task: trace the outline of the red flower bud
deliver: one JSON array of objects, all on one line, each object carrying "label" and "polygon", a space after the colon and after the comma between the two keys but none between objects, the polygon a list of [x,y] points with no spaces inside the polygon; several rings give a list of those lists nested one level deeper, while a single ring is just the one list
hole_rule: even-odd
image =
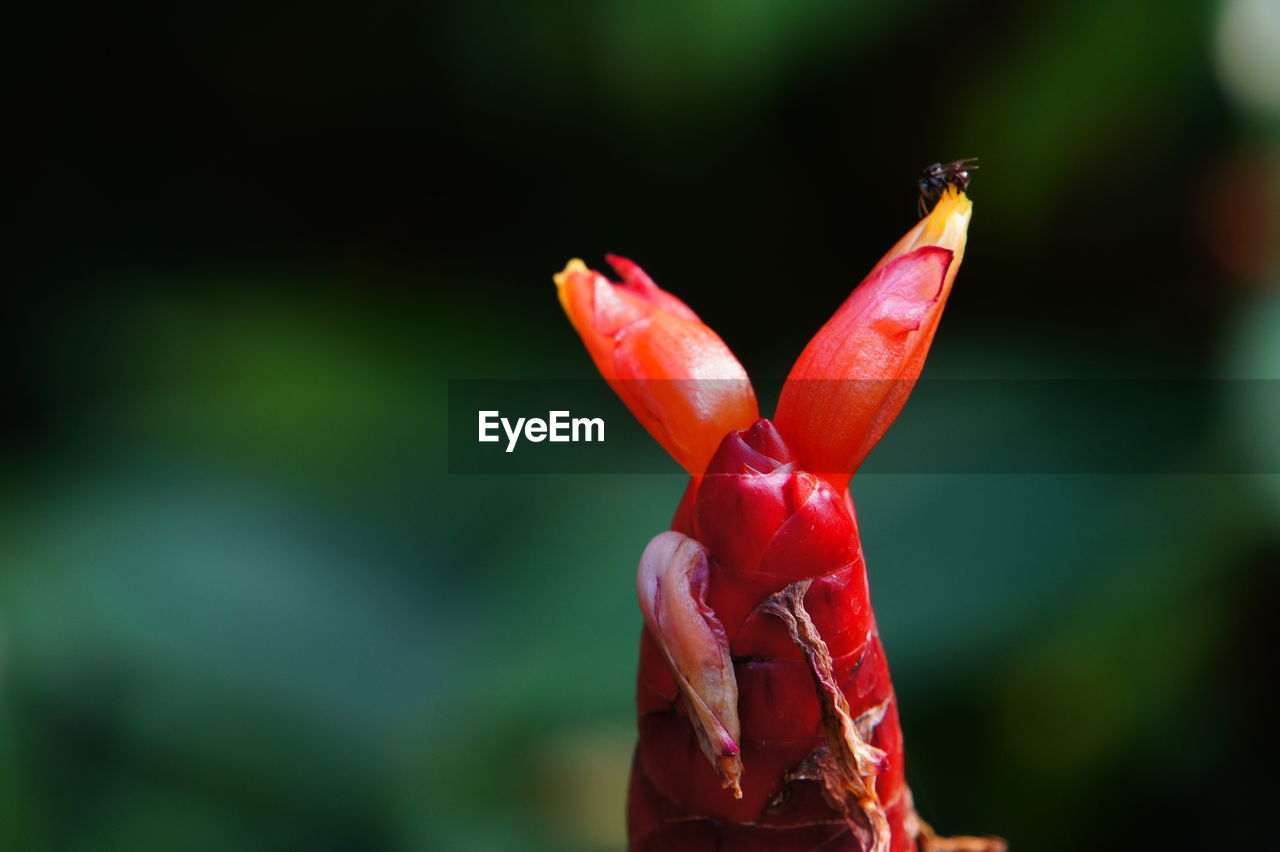
[{"label": "red flower bud", "polygon": [[700,484],[694,514],[695,536],[707,547],[715,561],[740,574],[761,573],[778,579],[778,587],[800,579],[821,575],[841,568],[853,557],[853,521],[842,497],[830,485],[796,466],[777,429],[767,420],[760,420],[748,430],[727,435],[711,462]]},{"label": "red flower bud", "polygon": [[690,474],[700,474],[723,436],[730,430],[746,428],[759,416],[754,392],[746,373],[723,341],[677,298],[657,287],[638,266],[626,259],[610,255],[609,260],[624,281],[616,284],[574,259],[555,278],[562,305],[603,376],[645,428]]},{"label": "red flower bud", "polygon": [[964,251],[971,203],[961,194],[950,191],[931,212],[887,254],[806,347],[790,373],[781,394],[776,421],[802,465],[827,479],[840,491],[901,410],[923,366]]}]

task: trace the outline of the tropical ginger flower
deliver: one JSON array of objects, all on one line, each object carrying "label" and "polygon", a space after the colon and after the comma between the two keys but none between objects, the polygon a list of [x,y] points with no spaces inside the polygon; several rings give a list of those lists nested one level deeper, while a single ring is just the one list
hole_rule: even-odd
[{"label": "tropical ginger flower", "polygon": [[924,364],[963,255],[972,204],[958,186],[947,186],[934,208],[885,255],[806,347],[788,376],[774,420],[760,419],[751,381],[723,341],[680,300],[661,289],[629,259],[608,258],[623,281],[616,283],[574,259],[555,278],[562,304],[600,371],[638,419],[692,477],[669,531],[656,535],[640,559],[637,587],[644,622],[637,689],[639,738],[632,770],[627,823],[632,850],[831,850],[1000,849],[998,839],[938,838],[917,818],[903,773],[903,753],[896,701],[869,599],[865,566],[847,483],[901,410]]}]

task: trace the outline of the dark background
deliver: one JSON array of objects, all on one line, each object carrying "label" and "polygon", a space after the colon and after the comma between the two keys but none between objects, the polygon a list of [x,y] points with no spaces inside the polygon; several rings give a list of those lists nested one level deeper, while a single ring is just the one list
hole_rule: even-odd
[{"label": "dark background", "polygon": [[[1090,0],[1038,3],[667,0],[458,3],[39,4],[11,21],[10,191],[14,272],[3,328],[8,405],[0,463],[0,848],[61,850],[620,849],[637,630],[632,570],[645,541],[665,526],[683,485],[678,475],[447,476],[446,380],[590,377],[591,365],[557,306],[550,277],[571,256],[630,255],[717,328],[754,376],[776,379],[853,285],[915,219],[915,176],[928,162],[980,155],[969,248],[927,375],[963,379],[1201,379],[1202,444],[1278,469],[1280,413],[1274,394],[1222,403],[1213,379],[1280,378],[1280,69],[1280,22],[1269,0]],[[1018,850],[1264,848],[1273,829],[1280,476],[1079,474],[867,474],[854,483],[877,609],[902,703],[911,781],[922,813],[943,832],[1003,833]],[[977,440],[963,449],[1000,465],[1001,443]],[[1050,421],[1029,436],[1052,454],[1062,438]],[[1100,407],[1095,430],[1132,433]],[[912,424],[948,440],[948,418]]]}]

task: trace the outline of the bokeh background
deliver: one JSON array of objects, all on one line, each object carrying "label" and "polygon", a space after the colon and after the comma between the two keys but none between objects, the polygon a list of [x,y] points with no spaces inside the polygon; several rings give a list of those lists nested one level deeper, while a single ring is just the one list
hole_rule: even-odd
[{"label": "bokeh background", "polygon": [[[666,524],[684,483],[676,475],[448,476],[444,432],[448,378],[586,378],[592,367],[555,303],[550,277],[568,257],[628,253],[718,329],[754,375],[777,378],[852,285],[914,219],[915,176],[927,162],[980,155],[969,252],[928,369],[933,378],[1280,378],[1280,6],[1272,0],[1080,0],[1044,3],[719,0],[150,4],[30,3],[12,21],[10,205],[14,272],[3,318],[7,407],[0,460],[0,848],[19,850],[618,850],[633,720],[634,563],[646,540]],[[1264,848],[1273,831],[1280,477],[1092,473],[1076,475],[866,475],[854,483],[878,613],[902,703],[911,781],[922,811],[942,832],[1000,832],[1019,850]],[[1278,469],[1280,409],[1274,394],[1225,405],[1206,383],[1202,440]]]}]

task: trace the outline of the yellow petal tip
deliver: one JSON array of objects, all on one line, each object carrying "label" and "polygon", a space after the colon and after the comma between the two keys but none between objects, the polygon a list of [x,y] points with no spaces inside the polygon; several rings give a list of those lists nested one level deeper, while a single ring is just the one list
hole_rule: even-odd
[{"label": "yellow petal tip", "polygon": [[915,246],[926,245],[937,245],[959,253],[963,251],[968,224],[972,209],[972,203],[963,191],[954,186],[949,186],[926,218],[921,223],[921,230],[913,241]]},{"label": "yellow petal tip", "polygon": [[571,275],[590,272],[585,263],[579,258],[573,258],[568,262],[563,270],[552,277],[558,289],[562,288]]}]

